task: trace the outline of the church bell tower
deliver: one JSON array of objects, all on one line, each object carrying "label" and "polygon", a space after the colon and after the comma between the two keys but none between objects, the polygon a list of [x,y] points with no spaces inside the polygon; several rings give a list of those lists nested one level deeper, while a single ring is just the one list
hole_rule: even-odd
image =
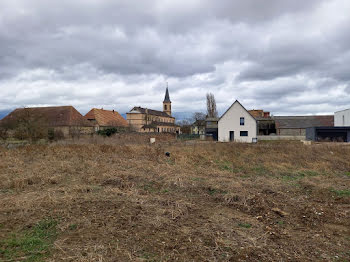
[{"label": "church bell tower", "polygon": [[165,96],[163,103],[163,112],[167,113],[170,117],[171,115],[171,103],[169,95],[168,87],[167,85]]}]

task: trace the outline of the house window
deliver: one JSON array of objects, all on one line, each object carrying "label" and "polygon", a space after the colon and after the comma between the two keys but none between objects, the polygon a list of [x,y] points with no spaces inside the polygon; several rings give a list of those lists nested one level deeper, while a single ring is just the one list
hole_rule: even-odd
[{"label": "house window", "polygon": [[165,110],[167,110],[167,105],[164,105]]},{"label": "house window", "polygon": [[241,117],[240,120],[240,125],[243,126],[244,126],[245,122],[245,118],[243,117]]},{"label": "house window", "polygon": [[248,136],[248,131],[240,131],[240,135],[241,137],[244,136]]}]

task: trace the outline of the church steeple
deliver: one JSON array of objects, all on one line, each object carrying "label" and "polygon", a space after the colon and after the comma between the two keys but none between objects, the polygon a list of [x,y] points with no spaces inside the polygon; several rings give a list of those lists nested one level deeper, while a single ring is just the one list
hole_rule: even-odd
[{"label": "church steeple", "polygon": [[165,96],[163,103],[163,111],[169,115],[170,117],[171,115],[171,103],[168,89],[168,85],[167,84]]}]

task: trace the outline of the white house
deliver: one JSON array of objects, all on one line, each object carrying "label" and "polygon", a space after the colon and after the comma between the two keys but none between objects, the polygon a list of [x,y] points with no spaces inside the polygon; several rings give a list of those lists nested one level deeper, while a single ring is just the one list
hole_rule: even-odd
[{"label": "white house", "polygon": [[227,142],[231,141],[251,143],[257,141],[257,122],[255,118],[236,100],[227,111],[223,114],[219,120],[218,125],[218,140],[221,142]]},{"label": "white house", "polygon": [[350,109],[346,109],[341,111],[335,112],[334,117],[334,126],[339,127],[346,126],[350,126]]}]

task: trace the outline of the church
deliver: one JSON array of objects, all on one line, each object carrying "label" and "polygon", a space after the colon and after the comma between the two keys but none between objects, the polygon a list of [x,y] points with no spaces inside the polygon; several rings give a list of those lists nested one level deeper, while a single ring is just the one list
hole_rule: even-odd
[{"label": "church", "polygon": [[180,127],[175,124],[175,119],[172,115],[171,108],[171,102],[168,87],[166,89],[165,97],[163,103],[163,111],[161,111],[145,108],[139,107],[135,107],[127,113],[127,121],[129,125],[134,131],[141,132],[149,133],[153,132],[158,133],[175,133],[180,134]]}]

